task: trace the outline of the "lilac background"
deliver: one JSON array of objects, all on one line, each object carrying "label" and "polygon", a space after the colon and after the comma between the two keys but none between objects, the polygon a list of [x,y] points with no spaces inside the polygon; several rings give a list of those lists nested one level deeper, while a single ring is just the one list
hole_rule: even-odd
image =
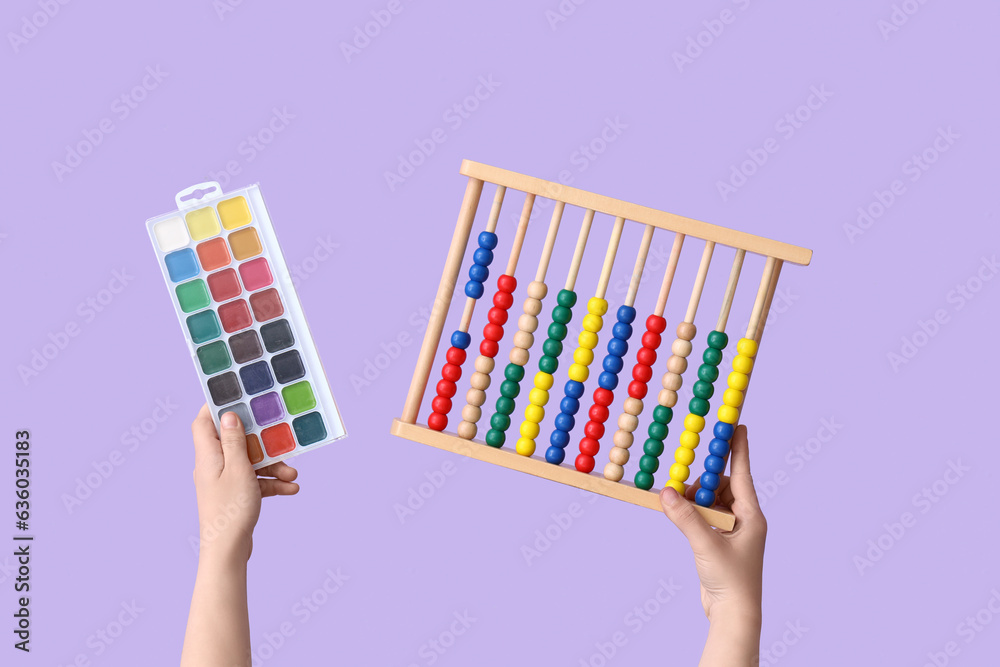
[{"label": "lilac background", "polygon": [[[893,2],[561,3],[575,12],[551,28],[558,2],[410,3],[349,62],[340,49],[386,2],[292,3],[243,2],[219,16],[219,2],[70,3],[22,45],[4,45],[5,117],[0,263],[4,299],[2,534],[12,531],[12,432],[30,427],[34,451],[34,650],[29,658],[4,645],[17,664],[176,664],[197,560],[189,424],[202,400],[142,222],[173,207],[173,193],[235,163],[232,187],[260,181],[289,264],[304,271],[299,292],[350,433],[350,439],[298,460],[303,488],[298,498],[267,500],[256,534],[249,595],[257,664],[430,665],[427,643],[449,632],[456,612],[476,619],[434,665],[603,664],[597,646],[621,631],[628,641],[607,664],[695,663],[706,630],[688,545],[661,515],[492,467],[388,436],[389,421],[399,415],[417,351],[413,342],[358,391],[351,383],[393,341],[419,339],[421,314],[433,297],[464,186],[458,164],[465,157],[554,180],[566,169],[577,186],[816,249],[812,267],[787,266],[747,405],[755,475],[769,521],[763,648],[787,664],[920,664],[955,641],[951,664],[985,665],[997,654],[999,620],[983,611],[978,632],[963,622],[1000,599],[991,472],[998,463],[994,416],[998,365],[992,345],[999,285],[984,258],[994,258],[999,243],[992,194],[996,172],[996,2],[903,2],[915,14],[885,37],[878,22],[892,20]],[[383,175],[437,127],[448,137],[403,185],[390,192]],[[781,148],[725,202],[715,184],[771,136]],[[61,181],[51,166],[106,117],[116,128]],[[844,229],[897,178],[906,189],[874,224],[851,242]],[[727,8],[736,19],[680,72],[672,57]],[[17,370],[71,322],[80,330],[38,376],[23,382]],[[443,466],[455,473],[404,523],[393,508]],[[529,566],[521,552],[576,502],[584,512]],[[960,137],[914,182],[903,164],[932,144],[941,127]],[[713,323],[729,256],[720,251],[699,317],[700,342]],[[833,94],[790,138],[774,125],[808,99],[813,85]],[[125,461],[69,512],[63,499],[117,450]],[[443,116],[489,76],[500,85],[457,128]],[[682,311],[701,244],[689,244],[667,315],[674,324]],[[276,107],[294,117],[252,161],[240,144],[267,126]],[[598,218],[578,291],[588,297],[611,222]],[[147,66],[168,74],[125,119],[115,100],[142,82]],[[172,414],[132,452],[122,437],[152,415],[159,400],[173,405]],[[78,304],[99,297],[117,269],[131,280],[91,321]],[[595,160],[582,159],[578,149],[598,137],[609,118],[625,127]],[[20,31],[40,5],[18,0],[4,9],[3,33]],[[842,427],[802,466],[794,452],[817,436],[826,418]],[[0,608],[10,624],[13,558],[0,556]],[[132,601],[143,610],[109,646],[98,638]],[[614,277],[627,278],[640,231],[629,229]],[[579,211],[568,209],[560,241],[566,255],[579,227]],[[915,336],[922,347],[895,370],[887,357]],[[739,301],[751,300],[761,264],[749,262]],[[350,579],[331,597],[317,591],[337,569]],[[880,539],[889,551],[860,573],[858,562]],[[540,245],[532,236],[519,274],[532,274]],[[513,194],[505,207],[506,244],[522,199]],[[669,602],[652,604],[662,579],[681,588]],[[908,511],[915,521],[897,540],[886,529]],[[640,291],[640,312],[648,312],[660,271]],[[274,652],[267,642],[284,623],[295,632]],[[939,310],[944,315],[932,338],[917,333]],[[957,462],[968,468],[953,485],[941,480]],[[634,607],[656,609],[636,632]],[[566,261],[556,260],[549,285],[562,283]],[[301,600],[314,595],[325,603],[305,615]],[[652,246],[668,250],[668,235],[658,234]],[[531,234],[544,234],[548,208]],[[953,290],[970,281],[971,300]]]}]

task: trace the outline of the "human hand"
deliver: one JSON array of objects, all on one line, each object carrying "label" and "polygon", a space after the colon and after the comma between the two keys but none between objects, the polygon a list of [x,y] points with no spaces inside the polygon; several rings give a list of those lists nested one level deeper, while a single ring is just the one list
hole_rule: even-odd
[{"label": "human hand", "polygon": [[209,408],[205,404],[192,424],[195,453],[194,477],[199,515],[201,557],[208,556],[245,563],[252,550],[252,533],[259,517],[262,497],[277,495],[295,495],[299,490],[296,470],[282,461],[254,471],[248,456],[243,425],[234,413],[228,412],[221,417],[222,435],[218,435]]}]

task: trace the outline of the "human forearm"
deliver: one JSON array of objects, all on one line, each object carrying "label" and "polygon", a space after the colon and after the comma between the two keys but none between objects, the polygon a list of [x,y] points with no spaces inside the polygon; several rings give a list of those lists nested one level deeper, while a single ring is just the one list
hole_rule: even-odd
[{"label": "human forearm", "polygon": [[745,608],[713,608],[708,636],[699,667],[756,667],[759,663],[759,649],[761,626],[761,614],[759,607],[755,609]]},{"label": "human forearm", "polygon": [[247,564],[245,559],[201,554],[182,653],[181,667],[243,667],[251,665],[249,625],[247,598]]}]

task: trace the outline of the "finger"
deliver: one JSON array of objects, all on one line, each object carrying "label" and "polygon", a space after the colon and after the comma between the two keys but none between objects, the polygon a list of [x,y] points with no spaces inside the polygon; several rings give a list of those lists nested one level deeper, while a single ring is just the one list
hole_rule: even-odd
[{"label": "finger", "polygon": [[225,458],[224,467],[228,469],[241,470],[252,470],[248,455],[244,428],[238,416],[232,412],[225,412],[221,418],[221,443],[223,454]]},{"label": "finger", "polygon": [[284,462],[278,462],[261,468],[256,471],[259,477],[273,477],[288,482],[292,482],[297,478],[298,470]]},{"label": "finger", "polygon": [[746,427],[741,425],[736,430],[731,442],[731,466],[730,487],[733,497],[733,505],[734,513],[741,506],[759,512],[760,508],[756,492],[754,487],[750,470],[749,449]]},{"label": "finger", "polygon": [[293,495],[297,494],[300,488],[298,484],[293,482],[288,482],[277,479],[263,478],[259,478],[258,481],[262,497],[266,497],[278,495]]},{"label": "finger", "polygon": [[672,487],[666,487],[660,493],[660,500],[665,514],[687,538],[693,550],[697,552],[704,552],[710,549],[713,543],[718,537],[713,530],[700,514],[696,511],[693,504],[684,500]]},{"label": "finger", "polygon": [[687,487],[685,493],[685,498],[690,501],[694,501],[696,492],[700,487],[700,477],[692,484]]},{"label": "finger", "polygon": [[202,407],[191,426],[195,453],[195,471],[210,472],[216,474],[220,473],[224,464],[223,453],[211,413],[206,403]]}]

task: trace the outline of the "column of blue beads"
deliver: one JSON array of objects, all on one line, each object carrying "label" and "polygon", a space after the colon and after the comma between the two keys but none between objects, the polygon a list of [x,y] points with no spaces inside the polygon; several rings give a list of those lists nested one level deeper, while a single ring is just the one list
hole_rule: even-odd
[{"label": "column of blue beads", "polygon": [[732,424],[718,421],[713,430],[713,438],[709,444],[709,454],[704,460],[705,471],[700,478],[700,487],[696,493],[695,501],[699,506],[710,507],[714,504],[716,497],[716,492],[721,482],[721,474],[725,467],[725,462],[730,450],[730,443],[736,427]]}]

